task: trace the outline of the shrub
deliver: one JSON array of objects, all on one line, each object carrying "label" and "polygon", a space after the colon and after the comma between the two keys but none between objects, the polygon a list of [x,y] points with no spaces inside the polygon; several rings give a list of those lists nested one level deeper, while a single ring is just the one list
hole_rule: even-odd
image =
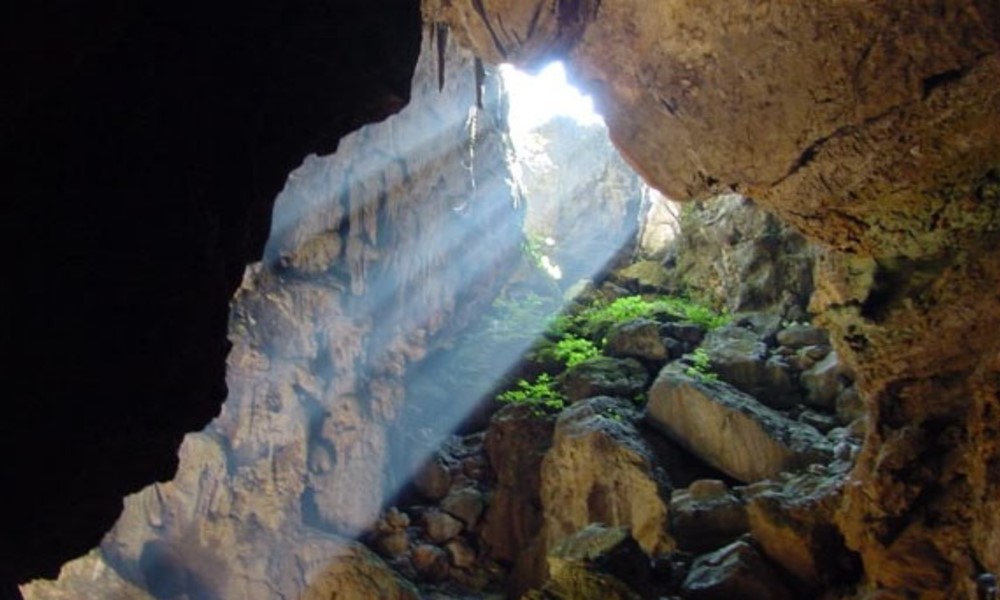
[{"label": "shrub", "polygon": [[588,339],[582,338],[573,335],[570,335],[558,341],[552,350],[553,357],[564,363],[566,367],[571,367],[590,358],[598,356],[600,352],[596,345]]},{"label": "shrub", "polygon": [[698,348],[687,356],[688,361],[691,365],[685,370],[685,374],[704,382],[718,380],[718,375],[712,371],[710,358],[707,352],[703,348]]},{"label": "shrub", "polygon": [[533,383],[523,379],[518,380],[515,389],[506,391],[497,396],[497,400],[501,402],[528,406],[541,410],[558,411],[565,407],[566,400],[564,395],[554,388],[555,382],[548,373],[541,373]]}]

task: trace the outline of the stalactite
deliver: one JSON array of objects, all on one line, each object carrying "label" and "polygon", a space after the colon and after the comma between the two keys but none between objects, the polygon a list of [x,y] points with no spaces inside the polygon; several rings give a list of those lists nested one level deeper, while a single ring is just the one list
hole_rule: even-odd
[{"label": "stalactite", "polygon": [[476,94],[476,107],[481,110],[483,107],[483,97],[485,77],[485,69],[482,60],[477,57],[474,62]]},{"label": "stalactite", "polygon": [[432,30],[436,32],[437,65],[438,87],[439,92],[443,90],[445,82],[445,58],[448,40],[448,28],[446,24],[440,23],[435,23]]}]

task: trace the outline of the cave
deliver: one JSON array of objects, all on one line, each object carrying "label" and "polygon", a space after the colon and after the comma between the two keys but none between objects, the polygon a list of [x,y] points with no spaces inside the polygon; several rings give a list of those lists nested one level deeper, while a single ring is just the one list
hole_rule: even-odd
[{"label": "cave", "polygon": [[[356,535],[374,518],[391,529],[405,519],[359,491],[381,485],[371,473],[337,470],[390,433],[369,423],[409,410],[395,378],[424,358],[435,335],[466,323],[494,297],[520,247],[519,230],[495,212],[513,205],[483,199],[512,192],[486,186],[503,150],[486,122],[501,115],[494,66],[506,62],[533,68],[560,57],[576,82],[592,94],[622,158],[653,188],[683,202],[737,195],[764,209],[771,243],[786,225],[818,245],[808,312],[829,332],[830,344],[854,376],[868,428],[839,493],[816,492],[823,522],[787,534],[785,549],[736,542],[725,559],[791,572],[791,592],[807,598],[820,588],[856,598],[993,598],[1000,561],[999,347],[996,340],[1000,182],[999,8],[976,0],[758,5],[676,1],[653,7],[638,0],[449,2],[329,3],[307,0],[282,4],[34,4],[5,9],[7,90],[2,133],[6,182],[12,182],[12,302],[6,321],[11,376],[25,383],[11,393],[2,433],[5,507],[0,536],[2,593],[18,598],[16,583],[57,576],[60,566],[96,547],[129,502],[144,502],[146,527],[157,529],[183,519],[151,504],[184,461],[197,458],[220,474],[235,469],[228,456],[272,464],[271,486],[304,486],[298,511],[319,534],[301,539],[304,559],[275,568],[323,572],[311,594],[378,571],[364,553],[350,553],[334,567],[311,564],[330,551],[326,535]],[[386,156],[358,156],[351,169],[377,168],[373,189],[344,189],[338,213],[285,228],[273,206],[309,209],[310,190],[285,179],[295,169],[327,169],[315,156],[361,144],[348,133],[405,109],[422,48],[441,113],[477,105],[452,138],[468,140],[440,160],[473,171],[470,190],[413,178],[393,135],[378,138]],[[279,352],[350,380],[341,370],[369,346],[379,370],[365,378],[363,400],[352,383],[331,391],[298,374],[263,390],[226,388],[227,371],[270,369],[266,356],[231,351],[226,332],[263,313],[274,318],[253,325],[274,330]],[[152,597],[214,597],[224,565],[204,546],[163,546],[127,532],[113,543],[146,581]],[[220,415],[223,398],[236,394],[252,398],[265,421],[286,410],[341,410],[300,431],[230,419],[229,426],[309,441],[259,456],[210,432],[187,437]],[[472,278],[449,262],[462,250],[443,244],[424,255],[405,249],[406,228],[432,238],[436,213],[475,222],[488,250],[462,258],[483,266]],[[632,527],[632,540],[585,528],[578,535],[616,545],[610,562],[635,585],[674,567],[641,558],[669,550],[661,534]],[[339,305],[385,297],[373,319],[398,326],[387,336],[341,313],[336,330],[301,331],[280,312],[292,305]],[[296,287],[294,302],[276,292],[249,299],[236,290],[269,289],[275,278],[298,282],[320,275],[327,291]],[[601,521],[617,519],[612,490],[598,486],[580,500]],[[761,492],[749,509],[757,523],[788,523],[778,501]],[[568,410],[567,422],[619,410],[600,402]],[[401,187],[436,200],[415,206],[393,204],[391,190]],[[544,426],[510,418],[510,435],[544,438]],[[442,269],[439,289],[423,297],[419,279],[429,266]],[[239,587],[252,597],[275,597],[282,580]],[[285,481],[282,464],[309,464],[309,481]],[[281,510],[253,509],[247,518],[280,521]],[[177,494],[201,485],[200,475],[180,476]],[[429,461],[419,479],[432,482],[442,466]],[[352,205],[357,193],[374,193],[376,206]],[[537,514],[507,525],[515,539]],[[688,492],[728,497],[708,483]],[[631,593],[597,574],[607,593]],[[239,490],[215,502],[239,505]],[[843,548],[829,562],[819,547]],[[461,235],[440,225],[439,239]],[[334,474],[349,486],[326,485]],[[365,349],[339,340],[365,339]]]}]

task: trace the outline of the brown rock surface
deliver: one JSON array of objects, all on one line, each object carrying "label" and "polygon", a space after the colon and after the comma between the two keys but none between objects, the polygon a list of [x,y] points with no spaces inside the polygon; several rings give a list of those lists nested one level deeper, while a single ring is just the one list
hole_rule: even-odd
[{"label": "brown rock surface", "polygon": [[978,570],[1000,572],[1000,483],[988,475],[1000,459],[1000,349],[994,333],[1000,316],[1000,254],[996,233],[1000,228],[1000,55],[1000,12],[993,3],[970,0],[751,3],[623,0],[543,4],[533,0],[490,0],[478,13],[467,5],[448,3],[428,12],[455,25],[473,49],[490,60],[510,59],[529,62],[550,51],[567,57],[576,76],[596,93],[613,139],[630,163],[658,189],[680,200],[735,188],[830,249],[817,270],[818,295],[812,301],[842,361],[857,374],[857,387],[868,406],[869,435],[837,518],[850,546],[860,551],[871,588],[899,597],[972,598]]},{"label": "brown rock surface", "polygon": [[[360,551],[351,538],[375,525],[384,498],[413,475],[427,453],[403,452],[413,464],[389,463],[389,444],[406,442],[388,437],[386,428],[400,418],[404,397],[401,380],[408,366],[422,360],[435,334],[492,301],[505,274],[520,255],[520,228],[510,191],[504,184],[507,165],[497,128],[503,116],[489,103],[477,115],[475,136],[470,138],[470,107],[475,105],[474,77],[452,78],[440,96],[434,75],[436,59],[427,40],[414,83],[414,104],[398,116],[344,138],[339,154],[324,158],[311,157],[291,175],[278,204],[264,262],[248,269],[232,309],[227,402],[218,418],[204,432],[186,437],[175,480],[149,487],[127,499],[122,516],[101,547],[110,591],[120,578],[156,593],[177,591],[200,597],[237,598],[300,597],[332,568],[340,577],[365,579],[368,559],[333,566],[336,559]],[[483,247],[467,244],[462,250],[475,269],[449,267],[453,241],[474,230]],[[449,67],[472,74],[473,57],[452,46],[445,58]],[[73,595],[73,580],[25,589],[28,598],[44,598],[54,588]],[[406,540],[398,537],[385,550],[400,551]],[[484,85],[495,93],[498,80],[490,74]],[[475,145],[475,158],[467,159],[470,143]],[[354,597],[377,597],[371,589]]]},{"label": "brown rock surface", "polygon": [[672,549],[674,544],[668,533],[667,500],[670,484],[657,466],[651,450],[645,445],[633,422],[637,417],[630,403],[607,397],[598,397],[579,402],[564,410],[557,420],[552,446],[542,462],[541,495],[545,521],[545,534],[549,548],[592,523],[628,528],[635,539],[648,554],[660,554]]}]

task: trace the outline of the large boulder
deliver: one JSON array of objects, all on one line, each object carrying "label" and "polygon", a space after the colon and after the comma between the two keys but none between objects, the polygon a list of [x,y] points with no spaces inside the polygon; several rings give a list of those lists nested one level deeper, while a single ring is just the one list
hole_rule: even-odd
[{"label": "large boulder", "polygon": [[790,419],[725,383],[705,380],[686,374],[682,367],[675,363],[663,368],[650,390],[646,411],[647,421],[706,462],[740,481],[750,482],[772,477],[783,471],[801,468],[809,464],[827,461],[831,456],[831,448],[826,439],[813,428]]},{"label": "large boulder", "polygon": [[536,416],[527,406],[508,405],[494,416],[486,435],[484,443],[491,467],[496,477],[495,487],[485,511],[480,535],[485,551],[490,558],[512,563],[540,530],[543,522],[540,493],[540,477],[542,460],[552,443],[554,419]]},{"label": "large boulder", "polygon": [[551,545],[593,523],[627,527],[643,549],[652,554],[664,552],[672,548],[673,543],[668,534],[667,502],[670,486],[665,474],[657,467],[652,452],[643,441],[635,426],[639,416],[628,402],[608,397],[596,397],[579,402],[566,409],[557,419],[552,447],[542,462],[541,496],[544,509],[546,538]]},{"label": "large boulder", "polygon": [[767,557],[793,576],[799,589],[812,596],[822,589],[847,589],[856,583],[860,575],[860,567],[857,555],[846,547],[841,533],[834,522],[835,513],[841,502],[845,473],[850,464],[838,461],[831,470],[817,464],[805,472],[773,481],[754,484],[743,490],[751,534]]}]

